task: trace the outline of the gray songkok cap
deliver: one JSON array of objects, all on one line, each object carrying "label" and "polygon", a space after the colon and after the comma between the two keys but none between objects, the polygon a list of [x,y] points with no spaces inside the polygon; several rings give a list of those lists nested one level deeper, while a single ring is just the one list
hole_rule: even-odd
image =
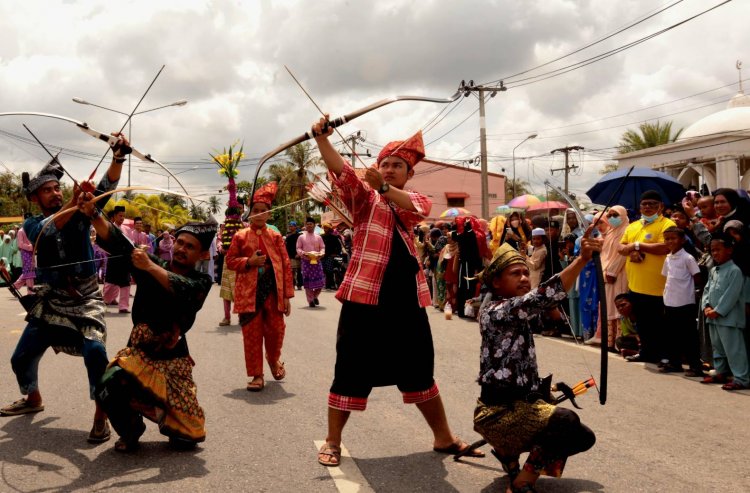
[{"label": "gray songkok cap", "polygon": [[59,182],[62,177],[64,172],[57,158],[59,154],[48,163],[32,178],[30,178],[28,173],[24,172],[22,175],[23,190],[27,197],[33,194],[40,187],[45,183],[51,181],[55,181]]}]

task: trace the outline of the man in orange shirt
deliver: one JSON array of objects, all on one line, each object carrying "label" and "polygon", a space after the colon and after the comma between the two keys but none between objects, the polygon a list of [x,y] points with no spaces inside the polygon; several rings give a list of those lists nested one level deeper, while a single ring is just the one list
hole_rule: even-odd
[{"label": "man in orange shirt", "polygon": [[277,183],[271,182],[258,189],[252,199],[250,218],[250,227],[239,230],[234,236],[226,256],[226,266],[237,273],[234,294],[234,312],[238,313],[243,335],[246,367],[248,379],[247,390],[256,392],[263,390],[265,384],[263,370],[263,344],[265,339],[266,357],[275,380],[282,380],[286,374],[284,364],[281,360],[281,350],[285,333],[284,315],[289,316],[291,312],[290,298],[294,297],[294,287],[290,261],[283,238],[280,234],[266,226],[272,203],[277,191]]}]

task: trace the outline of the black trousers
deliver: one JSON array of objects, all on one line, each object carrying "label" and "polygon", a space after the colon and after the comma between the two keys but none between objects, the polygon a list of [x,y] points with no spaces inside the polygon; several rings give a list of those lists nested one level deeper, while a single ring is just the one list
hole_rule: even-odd
[{"label": "black trousers", "polygon": [[650,362],[657,362],[667,357],[665,342],[666,335],[663,298],[660,296],[655,296],[638,293],[631,291],[629,293],[631,298],[634,312],[636,317],[638,333],[640,337],[641,345],[641,349],[640,353],[643,360]]},{"label": "black trousers", "polygon": [[697,304],[691,304],[678,307],[665,306],[666,321],[665,328],[667,332],[667,354],[671,365],[677,366],[681,366],[684,358],[689,367],[695,369],[701,368],[699,335],[697,325]]}]

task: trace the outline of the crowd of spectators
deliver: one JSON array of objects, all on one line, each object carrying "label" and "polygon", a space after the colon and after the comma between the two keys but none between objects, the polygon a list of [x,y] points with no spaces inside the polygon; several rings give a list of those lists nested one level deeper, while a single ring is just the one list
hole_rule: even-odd
[{"label": "crowd of spectators", "polygon": [[[607,338],[608,347],[631,362],[655,364],[661,373],[682,373],[706,383],[717,383],[729,391],[750,388],[750,344],[745,336],[750,302],[750,203],[746,194],[730,189],[719,189],[707,197],[691,190],[680,204],[665,204],[657,191],[646,191],[640,198],[638,211],[629,211],[618,205],[582,218],[572,208],[563,216],[539,215],[529,218],[516,211],[488,222],[471,217],[462,217],[421,226],[415,230],[415,243],[431,289],[434,308],[446,312],[446,317],[473,318],[484,295],[473,278],[491,258],[500,244],[507,243],[527,257],[532,287],[558,273],[578,255],[578,247],[586,225],[595,223],[594,235],[602,238],[601,263],[605,282],[603,292],[599,292],[594,261],[589,262],[562,307],[548,312],[536,331],[546,336],[574,335],[595,346]],[[599,301],[607,305],[607,320],[600,320]]]}]

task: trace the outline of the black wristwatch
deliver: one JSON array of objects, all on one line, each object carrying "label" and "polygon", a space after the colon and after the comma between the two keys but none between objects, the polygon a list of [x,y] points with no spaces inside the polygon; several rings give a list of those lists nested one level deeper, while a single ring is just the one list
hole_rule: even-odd
[{"label": "black wristwatch", "polygon": [[390,185],[386,182],[384,182],[380,187],[378,190],[378,191],[380,194],[384,194],[388,192],[390,188]]}]

